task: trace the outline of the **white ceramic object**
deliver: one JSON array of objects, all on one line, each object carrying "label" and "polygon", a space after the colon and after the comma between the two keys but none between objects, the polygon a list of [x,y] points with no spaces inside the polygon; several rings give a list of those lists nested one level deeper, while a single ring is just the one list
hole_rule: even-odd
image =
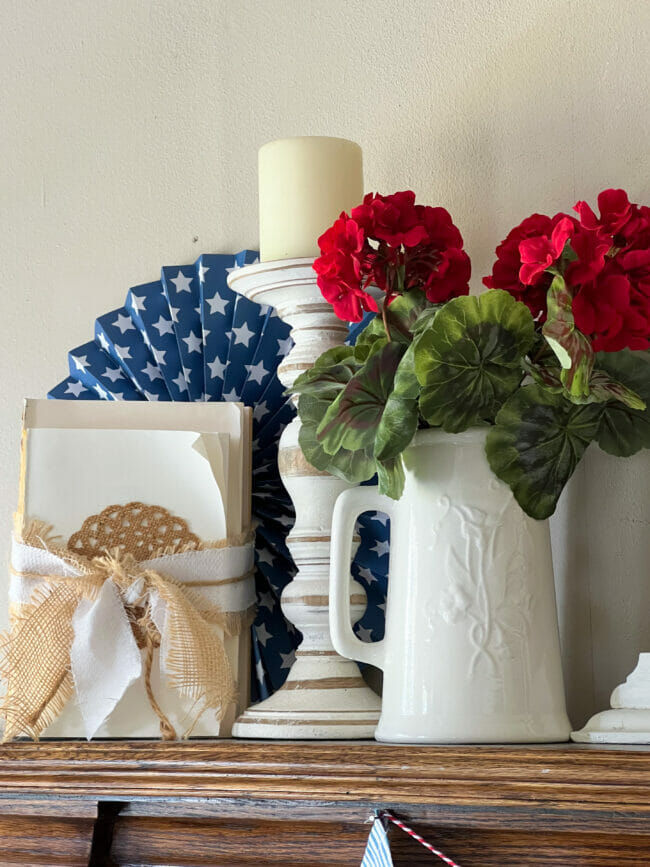
[{"label": "white ceramic object", "polygon": [[[419,432],[404,456],[406,479],[404,495],[398,502],[379,495],[375,488],[363,487],[344,492],[336,502],[332,529],[331,628],[334,646],[340,653],[384,669],[382,713],[375,736],[379,741],[413,743],[555,742],[569,740],[570,726],[565,707],[548,524],[526,517],[507,486],[493,476],[484,454],[485,429],[474,429],[457,435],[432,430]],[[385,638],[374,644],[361,643],[351,630],[348,603],[352,529],[358,515],[369,508],[383,511],[391,517],[391,544]]]},{"label": "white ceramic object", "polygon": [[576,742],[587,743],[650,744],[650,653],[641,653],[636,667],[627,678],[624,683],[617,686],[612,693],[610,703],[612,708],[593,716],[581,730],[572,732],[571,739]]},{"label": "white ceramic object", "polygon": [[[356,663],[337,654],[330,639],[328,602],[331,524],[334,504],[339,494],[350,487],[346,482],[311,467],[304,458],[298,442],[300,422],[298,416],[283,432],[279,447],[280,475],[295,506],[296,522],[286,541],[299,571],[284,589],[281,602],[284,614],[302,631],[303,639],[285,685],[266,700],[250,707],[235,723],[232,734],[237,737],[266,738],[352,739],[372,737],[379,716],[380,699],[365,683]],[[344,342],[348,327],[336,317],[318,289],[311,259],[294,259],[258,263],[231,272],[228,283],[236,291],[259,303],[274,306],[281,318],[292,326],[293,349],[277,369],[281,383],[290,388],[298,375],[310,367],[321,353]],[[346,602],[354,620],[359,620],[366,608],[366,594],[355,581]]]}]

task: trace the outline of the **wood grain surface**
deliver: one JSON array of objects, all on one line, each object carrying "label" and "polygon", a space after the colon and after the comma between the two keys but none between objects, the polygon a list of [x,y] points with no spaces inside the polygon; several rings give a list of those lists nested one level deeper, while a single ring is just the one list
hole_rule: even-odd
[{"label": "wood grain surface", "polygon": [[[0,747],[0,864],[166,865],[172,867],[233,864],[359,865],[369,829],[367,822],[374,808],[389,808],[465,867],[491,867],[495,865],[650,865],[650,751],[641,747],[536,746],[526,747],[423,747],[384,745],[373,742],[269,742],[234,740],[179,743],[145,742],[21,742]],[[433,864],[432,856],[394,827],[391,833],[395,864]]]}]

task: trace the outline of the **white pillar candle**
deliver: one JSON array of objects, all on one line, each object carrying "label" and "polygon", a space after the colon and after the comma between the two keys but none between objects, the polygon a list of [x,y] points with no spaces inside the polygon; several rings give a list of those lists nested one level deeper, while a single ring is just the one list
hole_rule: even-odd
[{"label": "white pillar candle", "polygon": [[362,150],[358,144],[344,139],[325,137],[296,137],[269,142],[259,150],[259,187],[260,259],[264,261],[319,256],[318,238],[334,221],[343,210],[348,211],[363,200]]}]

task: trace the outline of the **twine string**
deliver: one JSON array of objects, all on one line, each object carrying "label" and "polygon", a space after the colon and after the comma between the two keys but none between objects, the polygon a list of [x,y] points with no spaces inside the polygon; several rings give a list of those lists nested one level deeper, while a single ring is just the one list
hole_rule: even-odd
[{"label": "twine string", "polygon": [[415,840],[450,867],[461,867],[457,863],[447,856],[441,851],[425,840],[411,828],[401,821],[388,811],[379,811],[378,816],[381,820],[389,822],[395,825]]}]

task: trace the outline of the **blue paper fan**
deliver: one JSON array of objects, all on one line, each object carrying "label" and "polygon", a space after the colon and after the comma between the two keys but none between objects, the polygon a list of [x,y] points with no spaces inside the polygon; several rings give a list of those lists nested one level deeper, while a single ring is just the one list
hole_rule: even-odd
[{"label": "blue paper fan", "polygon": [[[253,407],[253,467],[252,510],[256,528],[256,583],[259,605],[252,631],[252,699],[264,699],[283,684],[302,636],[284,617],[279,602],[282,590],[297,572],[285,540],[294,520],[293,507],[281,481],[276,460],[280,434],[296,414],[277,376],[277,366],[293,346],[288,325],[272,310],[235,293],[226,285],[229,272],[257,260],[257,253],[246,250],[236,254],[203,254],[193,266],[163,266],[160,280],[134,286],[128,290],[124,306],[98,317],[95,324],[95,340],[69,351],[69,376],[47,393],[50,399],[72,399],[206,401],[236,400]],[[385,521],[368,514],[359,519],[362,542],[353,565],[353,573],[368,591],[369,607],[357,627],[358,634],[367,641],[382,638],[386,587],[388,529]],[[353,342],[364,323],[351,328],[349,340]]]}]

